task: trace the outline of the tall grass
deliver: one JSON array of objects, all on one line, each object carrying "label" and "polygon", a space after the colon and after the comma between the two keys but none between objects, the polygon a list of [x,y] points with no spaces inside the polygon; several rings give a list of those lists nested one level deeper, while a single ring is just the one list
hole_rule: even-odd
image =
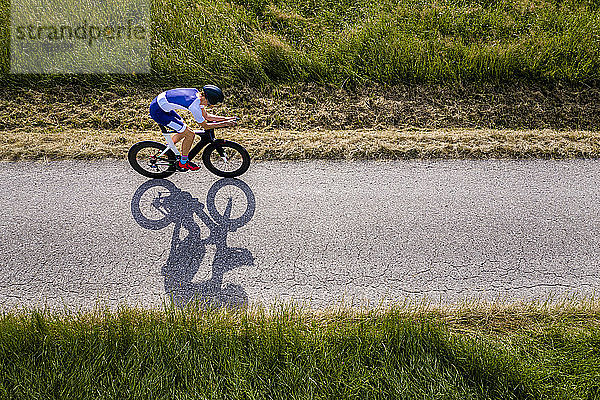
[{"label": "tall grass", "polygon": [[[351,399],[430,398],[466,399],[523,399],[527,398],[572,399],[594,398],[598,393],[600,334],[597,325],[574,329],[572,319],[558,323],[550,315],[537,319],[538,328],[530,327],[519,335],[495,336],[482,330],[471,334],[453,333],[442,319],[426,313],[408,315],[398,310],[359,313],[344,311],[327,314],[310,314],[291,308],[282,308],[275,312],[254,311],[150,311],[123,309],[116,313],[104,312],[61,315],[38,312],[4,314],[0,319],[0,397],[10,399],[187,398]],[[490,319],[489,309],[481,316]]]},{"label": "tall grass", "polygon": [[7,0],[1,0],[0,3],[0,76],[7,75],[10,71],[10,57],[9,53],[10,43],[9,29],[10,23],[10,2]]},{"label": "tall grass", "polygon": [[[600,78],[600,22],[599,1],[508,0],[488,1],[442,0],[427,3],[419,0],[390,1],[358,0],[269,1],[265,0],[235,0],[231,3],[215,0],[196,4],[185,0],[155,0],[155,7],[164,11],[155,17],[157,35],[154,49],[159,53],[168,53],[174,43],[173,57],[185,55],[178,63],[163,57],[155,66],[157,71],[178,74],[184,73],[228,82],[313,81],[342,85],[346,82],[374,81],[384,83],[472,80],[481,81],[504,81],[514,79],[551,80],[595,80]],[[177,31],[181,36],[172,40]]]},{"label": "tall grass", "polygon": [[[205,82],[210,81],[225,85],[247,83],[260,85],[273,82],[317,82],[342,86],[348,83],[376,82],[386,84],[405,82],[508,81],[513,80],[594,82],[600,79],[600,0],[404,0],[231,0],[152,0],[152,64],[155,77]],[[5,39],[0,56],[3,71],[7,71],[7,43]],[[6,14],[8,0],[1,0],[0,15]],[[0,27],[5,38],[9,31]]]}]

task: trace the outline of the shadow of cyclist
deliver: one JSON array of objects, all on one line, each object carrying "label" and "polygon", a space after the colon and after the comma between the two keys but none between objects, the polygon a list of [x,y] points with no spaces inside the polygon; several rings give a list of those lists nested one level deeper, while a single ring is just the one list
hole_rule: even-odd
[{"label": "shadow of cyclist", "polygon": [[[187,192],[183,191],[167,180],[153,180],[145,182],[136,190],[131,203],[132,214],[137,223],[144,228],[154,230],[162,229],[174,223],[169,256],[161,271],[164,278],[165,290],[176,306],[184,307],[193,303],[204,308],[225,307],[246,307],[249,298],[242,286],[230,283],[223,286],[223,277],[226,272],[238,267],[254,265],[254,259],[250,251],[244,248],[232,248],[227,245],[227,236],[248,222],[254,214],[255,200],[253,192],[243,181],[236,179],[220,179],[208,190],[206,206]],[[199,282],[193,281],[206,254],[208,245],[215,245],[215,252],[210,279]],[[209,234],[203,236],[203,229],[198,220],[208,229]]]}]

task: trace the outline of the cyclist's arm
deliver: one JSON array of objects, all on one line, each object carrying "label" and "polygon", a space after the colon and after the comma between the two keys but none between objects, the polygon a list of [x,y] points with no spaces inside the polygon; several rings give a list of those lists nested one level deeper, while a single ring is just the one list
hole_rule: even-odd
[{"label": "cyclist's arm", "polygon": [[205,120],[199,124],[204,129],[212,129],[225,127],[234,126],[237,124],[234,120],[229,120],[217,122],[210,122],[206,120]]},{"label": "cyclist's arm", "polygon": [[[201,125],[203,129],[210,129],[226,127],[231,126],[235,126],[236,124],[235,119],[215,116],[207,113],[203,106],[201,109],[202,117],[204,118],[197,118],[197,122]],[[225,118],[224,119],[212,120],[211,117]]]},{"label": "cyclist's arm", "polygon": [[205,119],[212,122],[217,122],[235,119],[237,117],[231,117],[219,116],[208,113],[206,113],[206,115]]}]

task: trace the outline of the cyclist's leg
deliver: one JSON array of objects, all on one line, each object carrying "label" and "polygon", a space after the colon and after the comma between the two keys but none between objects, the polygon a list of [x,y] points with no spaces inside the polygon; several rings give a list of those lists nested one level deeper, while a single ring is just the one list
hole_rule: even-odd
[{"label": "cyclist's leg", "polygon": [[181,153],[183,157],[188,155],[194,140],[195,135],[184,122],[180,115],[173,110],[168,113],[169,119],[168,123],[165,125],[175,130],[177,133],[173,134],[172,137],[174,143],[178,143],[179,141],[183,140],[181,148]]},{"label": "cyclist's leg", "polygon": [[192,145],[195,137],[195,133],[186,126],[184,131],[179,133],[173,134],[172,138],[175,144],[183,139],[183,142],[181,146],[181,154],[184,156],[188,155]]},{"label": "cyclist's leg", "polygon": [[182,140],[183,140],[181,147],[181,157],[187,157],[193,143],[195,135],[184,122],[180,115],[174,110],[167,113],[160,108],[155,100],[151,103],[150,110],[150,116],[159,124],[170,128],[178,132],[170,136],[174,144]]},{"label": "cyclist's leg", "polygon": [[173,135],[174,140],[178,141],[183,140],[181,147],[181,159],[179,163],[179,168],[195,171],[199,170],[199,167],[195,164],[188,160],[188,155],[195,137],[195,133],[186,126],[183,132],[180,132]]}]

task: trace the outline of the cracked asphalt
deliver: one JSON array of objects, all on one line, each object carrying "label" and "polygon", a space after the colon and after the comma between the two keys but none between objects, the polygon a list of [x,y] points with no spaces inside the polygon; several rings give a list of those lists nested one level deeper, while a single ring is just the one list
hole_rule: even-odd
[{"label": "cracked asphalt", "polygon": [[29,307],[84,309],[100,304],[115,307],[120,304],[159,307],[172,300],[181,307],[194,299],[220,306],[295,302],[319,308],[341,305],[380,306],[408,300],[447,304],[475,300],[512,301],[594,295],[600,287],[600,162],[596,160],[549,161],[484,160],[364,162],[255,162],[241,180],[221,180],[205,171],[176,175],[167,181],[151,181],[137,174],[123,161],[90,161],[0,163],[0,206],[4,214],[0,222],[0,308]]}]

